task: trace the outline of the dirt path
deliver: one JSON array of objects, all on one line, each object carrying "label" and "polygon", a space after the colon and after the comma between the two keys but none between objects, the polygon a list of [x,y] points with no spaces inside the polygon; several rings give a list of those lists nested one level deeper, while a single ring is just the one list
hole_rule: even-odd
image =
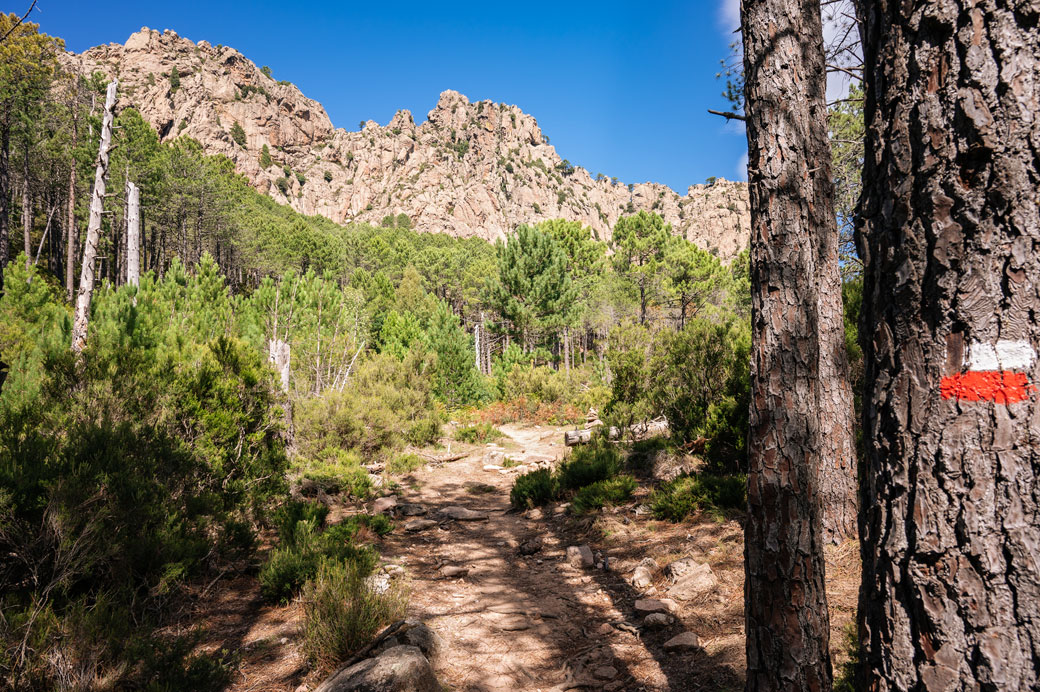
[{"label": "dirt path", "polygon": [[[384,544],[384,558],[405,567],[412,582],[410,614],[423,619],[447,639],[448,651],[438,663],[439,677],[453,689],[461,691],[556,690],[588,688],[614,690],[687,689],[689,684],[714,680],[715,686],[739,685],[739,677],[725,664],[721,670],[706,651],[665,654],[660,645],[683,628],[681,620],[663,632],[643,633],[624,624],[639,624],[631,605],[638,595],[618,572],[594,567],[573,567],[566,560],[566,546],[583,542],[577,534],[589,526],[568,518],[562,508],[517,513],[510,510],[508,495],[517,470],[488,468],[499,450],[521,463],[554,462],[564,455],[562,428],[501,426],[507,437],[493,446],[476,448],[465,459],[415,472],[413,487],[400,493],[398,501],[422,505],[431,517],[444,507],[459,506],[489,515],[486,521],[442,523],[417,532],[397,531]],[[542,547],[532,555],[521,555],[520,545],[541,539]]]},{"label": "dirt path", "polygon": [[[743,536],[739,522],[702,515],[677,524],[654,521],[641,507],[647,489],[639,490],[633,502],[592,517],[574,518],[561,505],[519,513],[510,509],[509,492],[516,474],[540,464],[554,464],[567,453],[562,441],[564,428],[501,425],[504,437],[492,445],[468,445],[452,441],[449,456],[466,453],[459,461],[428,465],[398,480],[396,529],[379,547],[385,562],[402,566],[412,588],[408,614],[423,620],[445,638],[446,651],[434,664],[441,682],[456,692],[561,691],[570,689],[637,690],[742,690],[744,661],[743,600]],[[218,583],[193,620],[208,622],[203,650],[236,652],[239,661],[229,692],[267,692],[313,688],[321,679],[308,671],[297,641],[301,610],[297,603],[279,607],[261,604],[254,577],[239,577]],[[636,598],[661,598],[670,582],[660,572],[651,585],[636,591],[626,577],[647,556],[662,566],[686,556],[709,564],[719,583],[709,596],[676,604],[675,621],[660,629],[639,628],[643,617],[633,610]],[[828,597],[831,607],[832,649],[840,649],[842,631],[854,615],[859,576],[855,543],[828,551]],[[572,565],[566,560],[566,547],[590,544],[598,564],[605,555],[608,567]],[[695,631],[701,642],[696,650],[665,652],[664,643],[683,631]],[[462,507],[487,517],[478,521],[446,521],[438,514],[447,507]],[[424,528],[408,531],[409,522],[426,520]],[[520,467],[500,468],[506,458],[521,463]]]}]

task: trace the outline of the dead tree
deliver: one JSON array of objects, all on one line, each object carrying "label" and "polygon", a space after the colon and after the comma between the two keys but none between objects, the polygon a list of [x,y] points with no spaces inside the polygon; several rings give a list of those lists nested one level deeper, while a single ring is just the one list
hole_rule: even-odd
[{"label": "dead tree", "polygon": [[745,530],[745,595],[747,690],[829,690],[832,683],[818,473],[826,464],[821,426],[821,298],[819,229],[835,227],[829,178],[822,26],[819,0],[743,0],[741,11],[744,58],[746,123],[749,152],[749,187],[752,233],[751,243],[752,345],[748,491],[748,515]]},{"label": "dead tree", "polygon": [[104,114],[87,230],[82,255],[81,273],[75,309],[72,338],[72,350],[78,353],[82,351],[86,342],[90,305],[94,285],[95,257],[100,235],[107,176],[109,165],[109,149],[111,145],[114,111],[118,81],[113,79],[107,88]]},{"label": "dead tree", "polygon": [[859,610],[864,690],[1040,690],[1040,566],[1038,562],[1040,463],[1040,375],[1035,350],[1040,342],[1040,79],[1040,7],[1035,3],[972,2],[894,3],[863,2],[866,148],[863,191],[857,222],[857,241],[865,269],[861,338],[865,360],[864,425],[865,460],[861,523],[863,576]]},{"label": "dead tree", "polygon": [[140,196],[139,189],[133,182],[127,182],[127,197],[128,201],[127,212],[127,253],[126,278],[127,282],[135,287],[139,286],[140,270],[140,239],[141,235],[140,222]]}]

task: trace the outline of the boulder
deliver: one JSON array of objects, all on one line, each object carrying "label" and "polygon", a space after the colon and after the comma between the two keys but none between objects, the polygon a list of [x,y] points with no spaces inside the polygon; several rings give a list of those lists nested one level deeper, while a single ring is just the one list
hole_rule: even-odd
[{"label": "boulder", "polygon": [[436,525],[437,525],[437,522],[429,519],[413,519],[404,525],[405,530],[411,532],[416,532],[424,530]]},{"label": "boulder", "polygon": [[429,662],[417,646],[401,645],[387,649],[377,656],[338,670],[318,686],[314,692],[440,692],[440,685]]},{"label": "boulder", "polygon": [[571,546],[566,549],[566,560],[571,566],[578,567],[591,567],[594,563],[594,557],[590,548],[586,544],[581,546]]},{"label": "boulder", "polygon": [[677,611],[677,605],[672,599],[640,599],[635,601],[634,606],[635,611],[643,614],[656,613],[669,613]]},{"label": "boulder", "polygon": [[420,516],[427,513],[427,509],[421,505],[408,503],[399,504],[397,508],[400,514],[404,516]]},{"label": "boulder", "polygon": [[712,593],[718,587],[718,582],[709,565],[688,558],[672,562],[668,567],[668,572],[673,580],[673,585],[667,589],[667,595],[672,598],[687,601],[696,599]]},{"label": "boulder", "polygon": [[410,626],[401,637],[407,644],[418,648],[428,660],[436,663],[447,647],[443,638],[425,624],[415,619],[410,619],[406,621]]},{"label": "boulder", "polygon": [[688,651],[700,648],[699,639],[695,633],[687,631],[680,634],[670,639],[664,643],[664,647],[665,651],[672,652]]},{"label": "boulder", "polygon": [[462,522],[471,521],[484,521],[489,519],[489,515],[462,507],[456,506],[449,506],[439,510],[437,514],[444,519],[448,519]]},{"label": "boulder", "polygon": [[666,613],[658,612],[647,614],[643,621],[643,627],[649,629],[661,629],[670,625],[674,622],[674,618]]},{"label": "boulder", "polygon": [[631,581],[633,587],[640,590],[648,588],[652,583],[654,574],[658,568],[657,562],[650,558],[644,558],[636,567],[632,574]]},{"label": "boulder", "polygon": [[451,565],[445,565],[439,569],[439,573],[444,577],[449,578],[455,578],[464,576],[468,574],[469,568],[461,566]]},{"label": "boulder", "polygon": [[397,495],[389,495],[391,496],[382,497],[375,500],[372,506],[372,514],[381,514],[393,511],[393,510],[397,505]]}]

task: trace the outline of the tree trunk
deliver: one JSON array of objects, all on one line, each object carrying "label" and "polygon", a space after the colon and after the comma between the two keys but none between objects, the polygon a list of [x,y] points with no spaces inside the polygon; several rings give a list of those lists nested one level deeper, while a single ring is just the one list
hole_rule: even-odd
[{"label": "tree trunk", "polygon": [[865,359],[864,430],[866,453],[861,517],[863,576],[859,610],[864,682],[873,690],[1023,690],[1040,688],[1040,564],[1036,559],[1040,526],[1040,427],[1040,375],[1034,351],[1040,340],[1040,118],[1040,38],[1037,3],[963,2],[899,4],[866,1],[863,8],[866,98],[866,162],[856,237],[865,268],[862,338]]},{"label": "tree trunk", "polygon": [[117,80],[111,80],[107,89],[101,136],[93,189],[91,199],[88,226],[82,256],[81,274],[75,309],[72,337],[72,350],[77,353],[82,351],[86,342],[90,305],[94,282],[94,271],[95,257],[100,234],[108,168],[117,84]]},{"label": "tree trunk", "polygon": [[10,235],[9,226],[11,189],[10,182],[10,160],[9,156],[10,148],[10,114],[6,113],[4,122],[0,124],[0,292],[4,288],[3,274],[10,257]]},{"label": "tree trunk", "polygon": [[823,180],[829,174],[826,136],[825,73],[819,0],[743,0],[742,13],[750,183],[752,295],[752,345],[748,494],[748,515],[745,530],[745,595],[747,690],[830,690],[832,682],[817,471],[825,462],[820,416],[819,269],[815,241],[832,201]]},{"label": "tree trunk", "polygon": [[30,193],[30,182],[29,177],[30,173],[28,144],[26,145],[24,154],[23,171],[22,210],[23,240],[26,270],[28,271],[31,266],[33,254],[31,234],[32,226],[32,205]]},{"label": "tree trunk", "polygon": [[[75,265],[77,240],[77,234],[75,218],[76,184],[77,169],[75,160],[72,160],[70,167],[67,198],[66,238],[65,277],[67,301],[71,302],[75,293]],[[73,142],[72,149],[76,148],[78,129],[74,120]]]},{"label": "tree trunk", "polygon": [[128,181],[127,188],[128,205],[127,222],[126,281],[136,287],[139,286],[140,268],[140,198],[138,186]]}]

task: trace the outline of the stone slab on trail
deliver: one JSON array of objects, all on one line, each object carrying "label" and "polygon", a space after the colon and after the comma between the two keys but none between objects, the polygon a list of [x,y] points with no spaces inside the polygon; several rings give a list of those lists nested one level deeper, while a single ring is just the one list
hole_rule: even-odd
[{"label": "stone slab on trail", "polygon": [[460,506],[450,506],[439,509],[436,515],[442,518],[462,522],[471,521],[487,521],[490,517],[488,513],[479,512]]},{"label": "stone slab on trail", "polygon": [[316,688],[313,692],[440,692],[441,687],[429,662],[420,649],[414,646],[400,645],[388,649],[374,658],[368,659],[338,671]]}]

